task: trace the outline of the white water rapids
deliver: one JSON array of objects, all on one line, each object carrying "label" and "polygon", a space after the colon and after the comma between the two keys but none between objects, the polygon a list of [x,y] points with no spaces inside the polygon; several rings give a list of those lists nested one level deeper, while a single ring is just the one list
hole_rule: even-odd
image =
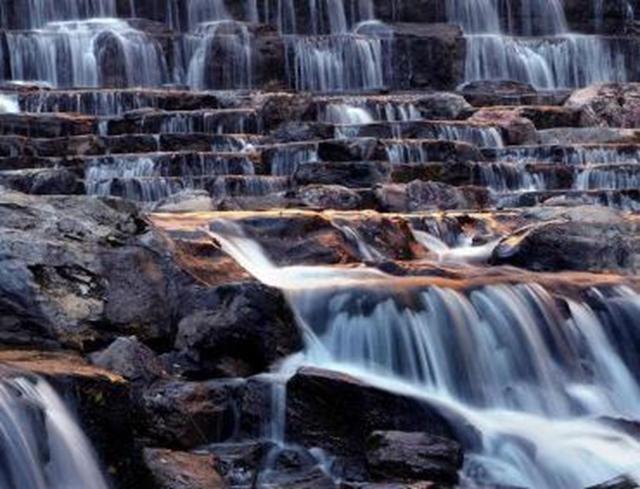
[{"label": "white water rapids", "polygon": [[[339,269],[322,266],[276,267],[257,243],[246,237],[236,224],[220,220],[212,226],[212,234],[226,252],[261,282],[284,290],[308,339],[301,364],[348,373],[379,387],[423,399],[473,426],[480,435],[480,443],[463,438],[467,451],[463,479],[470,481],[540,489],[583,489],[624,474],[639,477],[640,443],[616,424],[635,417],[640,400],[640,387],[611,332],[621,337],[639,327],[640,296],[625,287],[590,291],[598,306],[568,298],[559,299],[539,284],[488,285],[463,292],[434,286],[408,291],[397,291],[396,279],[371,268]],[[608,310],[608,322],[597,313]]]}]

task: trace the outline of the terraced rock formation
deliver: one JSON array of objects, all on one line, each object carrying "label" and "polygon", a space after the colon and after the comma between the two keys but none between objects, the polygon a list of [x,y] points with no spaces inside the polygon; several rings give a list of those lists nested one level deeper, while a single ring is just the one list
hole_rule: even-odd
[{"label": "terraced rock formation", "polygon": [[417,488],[428,487],[568,489],[639,487],[640,440],[638,436],[640,296],[640,74],[636,0],[6,0],[0,4],[0,358],[0,461],[0,486],[10,489],[127,488]]}]

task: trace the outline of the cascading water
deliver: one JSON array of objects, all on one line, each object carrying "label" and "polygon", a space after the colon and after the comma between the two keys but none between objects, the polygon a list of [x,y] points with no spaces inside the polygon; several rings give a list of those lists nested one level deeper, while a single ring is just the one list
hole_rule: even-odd
[{"label": "cascading water", "polygon": [[257,243],[247,238],[234,223],[218,221],[212,226],[213,234],[225,251],[259,280],[284,290],[308,339],[303,363],[348,373],[385,388],[421,398],[463,419],[475,427],[478,440],[462,440],[469,444],[464,477],[482,484],[503,484],[508,486],[554,489],[579,489],[625,474],[636,477],[640,443],[615,425],[617,420],[635,416],[640,398],[640,384],[632,368],[639,360],[614,339],[639,327],[640,296],[626,287],[591,288],[582,299],[559,296],[537,283],[495,284],[457,290],[433,285],[402,287],[401,280],[371,269],[338,269],[327,267],[274,267]]},{"label": "cascading water", "polygon": [[[253,74],[252,57],[254,49],[251,33],[246,25],[233,21],[223,20],[200,24],[193,37],[187,40],[189,53],[187,57],[189,61],[186,78],[187,85],[194,89],[214,88],[219,89],[230,89],[251,88]],[[215,59],[221,68],[219,73],[215,73],[208,61],[210,59]],[[224,63],[219,62],[224,59]]]},{"label": "cascading water", "polygon": [[106,85],[127,86],[157,86],[167,81],[167,67],[160,47],[146,34],[131,27],[127,22],[116,19],[94,19],[85,21],[69,21],[48,23],[40,29],[23,32],[19,31],[7,33],[7,43],[11,69],[11,78],[15,80],[41,82],[57,87],[93,87]]},{"label": "cascading water", "polygon": [[[467,43],[467,54],[465,70],[465,81],[488,80],[512,80],[527,83],[539,88],[547,89],[582,86],[605,81],[624,81],[628,80],[627,67],[629,60],[624,51],[624,45],[617,46],[610,40],[596,36],[571,34],[567,25],[561,0],[537,0],[521,1],[517,16],[504,3],[497,0],[482,0],[471,2],[464,0],[453,0],[446,3],[449,21],[463,26]],[[536,39],[515,36],[533,36],[547,36]]]},{"label": "cascading water", "polygon": [[42,378],[17,376],[0,380],[0,474],[0,487],[20,489],[108,489],[108,485],[100,470],[91,446],[60,398],[51,387]]},{"label": "cascading water", "polygon": [[32,29],[42,27],[51,22],[72,19],[85,19],[101,17],[117,17],[116,0],[24,0],[16,2],[7,1],[0,3],[0,19],[5,26],[13,24],[15,28],[26,29]]}]

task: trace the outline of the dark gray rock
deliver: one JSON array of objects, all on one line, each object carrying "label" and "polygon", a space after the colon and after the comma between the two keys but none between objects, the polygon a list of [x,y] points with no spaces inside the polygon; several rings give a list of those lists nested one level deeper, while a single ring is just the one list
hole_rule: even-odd
[{"label": "dark gray rock", "polygon": [[301,337],[294,319],[281,293],[260,284],[250,282],[217,287],[214,292],[218,301],[215,309],[197,311],[181,320],[178,326],[175,348],[193,362],[194,370],[190,375],[202,378],[208,376],[248,376],[266,371],[274,362],[300,349],[302,345]]},{"label": "dark gray rock", "polygon": [[151,383],[166,375],[161,361],[153,351],[134,337],[122,337],[118,338],[104,350],[94,353],[90,357],[93,364],[122,376],[134,384],[142,385],[146,385]]},{"label": "dark gray rock", "polygon": [[387,431],[377,431],[372,433],[367,442],[367,467],[371,476],[377,480],[386,481],[414,481],[427,480],[435,482],[455,484],[458,480],[458,471],[462,468],[463,458],[462,448],[456,441],[426,433]]}]

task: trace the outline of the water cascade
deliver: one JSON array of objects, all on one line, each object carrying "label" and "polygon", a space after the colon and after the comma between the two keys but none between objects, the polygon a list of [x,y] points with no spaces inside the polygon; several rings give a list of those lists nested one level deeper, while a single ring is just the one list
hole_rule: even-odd
[{"label": "water cascade", "polygon": [[7,49],[10,57],[11,79],[34,81],[58,87],[94,87],[106,85],[127,86],[157,86],[167,81],[167,68],[160,47],[144,33],[133,28],[127,22],[116,19],[94,19],[85,21],[67,21],[53,22],[33,31],[18,31],[7,34]]},{"label": "water cascade", "polygon": [[355,375],[375,385],[425,399],[461,417],[477,429],[481,437],[466,460],[465,476],[479,483],[554,489],[585,487],[637,470],[640,443],[606,420],[633,416],[640,398],[640,383],[629,365],[625,363],[621,348],[609,335],[610,327],[638,328],[637,320],[613,325],[622,313],[627,320],[640,310],[640,296],[626,288],[592,289],[584,299],[555,296],[552,291],[532,283],[494,285],[458,290],[437,286],[412,287],[410,301],[399,279],[366,268],[342,269],[327,267],[275,267],[256,243],[245,237],[241,229],[228,221],[213,224],[215,238],[231,256],[262,282],[284,289],[309,339],[303,363]]},{"label": "water cascade", "polygon": [[0,442],[3,462],[0,466],[0,486],[7,488],[34,489],[74,489],[86,488],[105,489],[109,487],[100,470],[91,446],[62,400],[47,382],[39,377],[19,377],[3,379],[0,383]]},{"label": "water cascade", "polygon": [[[449,21],[460,24],[465,31],[467,43],[467,58],[465,70],[465,81],[490,80],[512,80],[527,83],[535,87],[546,89],[583,86],[604,81],[624,81],[628,79],[627,60],[622,46],[616,48],[615,43],[597,36],[569,33],[561,0],[538,0],[521,2],[516,15],[502,2],[493,0],[483,0],[471,2],[464,0],[452,0],[446,4]],[[546,36],[534,38],[528,36]]]}]

